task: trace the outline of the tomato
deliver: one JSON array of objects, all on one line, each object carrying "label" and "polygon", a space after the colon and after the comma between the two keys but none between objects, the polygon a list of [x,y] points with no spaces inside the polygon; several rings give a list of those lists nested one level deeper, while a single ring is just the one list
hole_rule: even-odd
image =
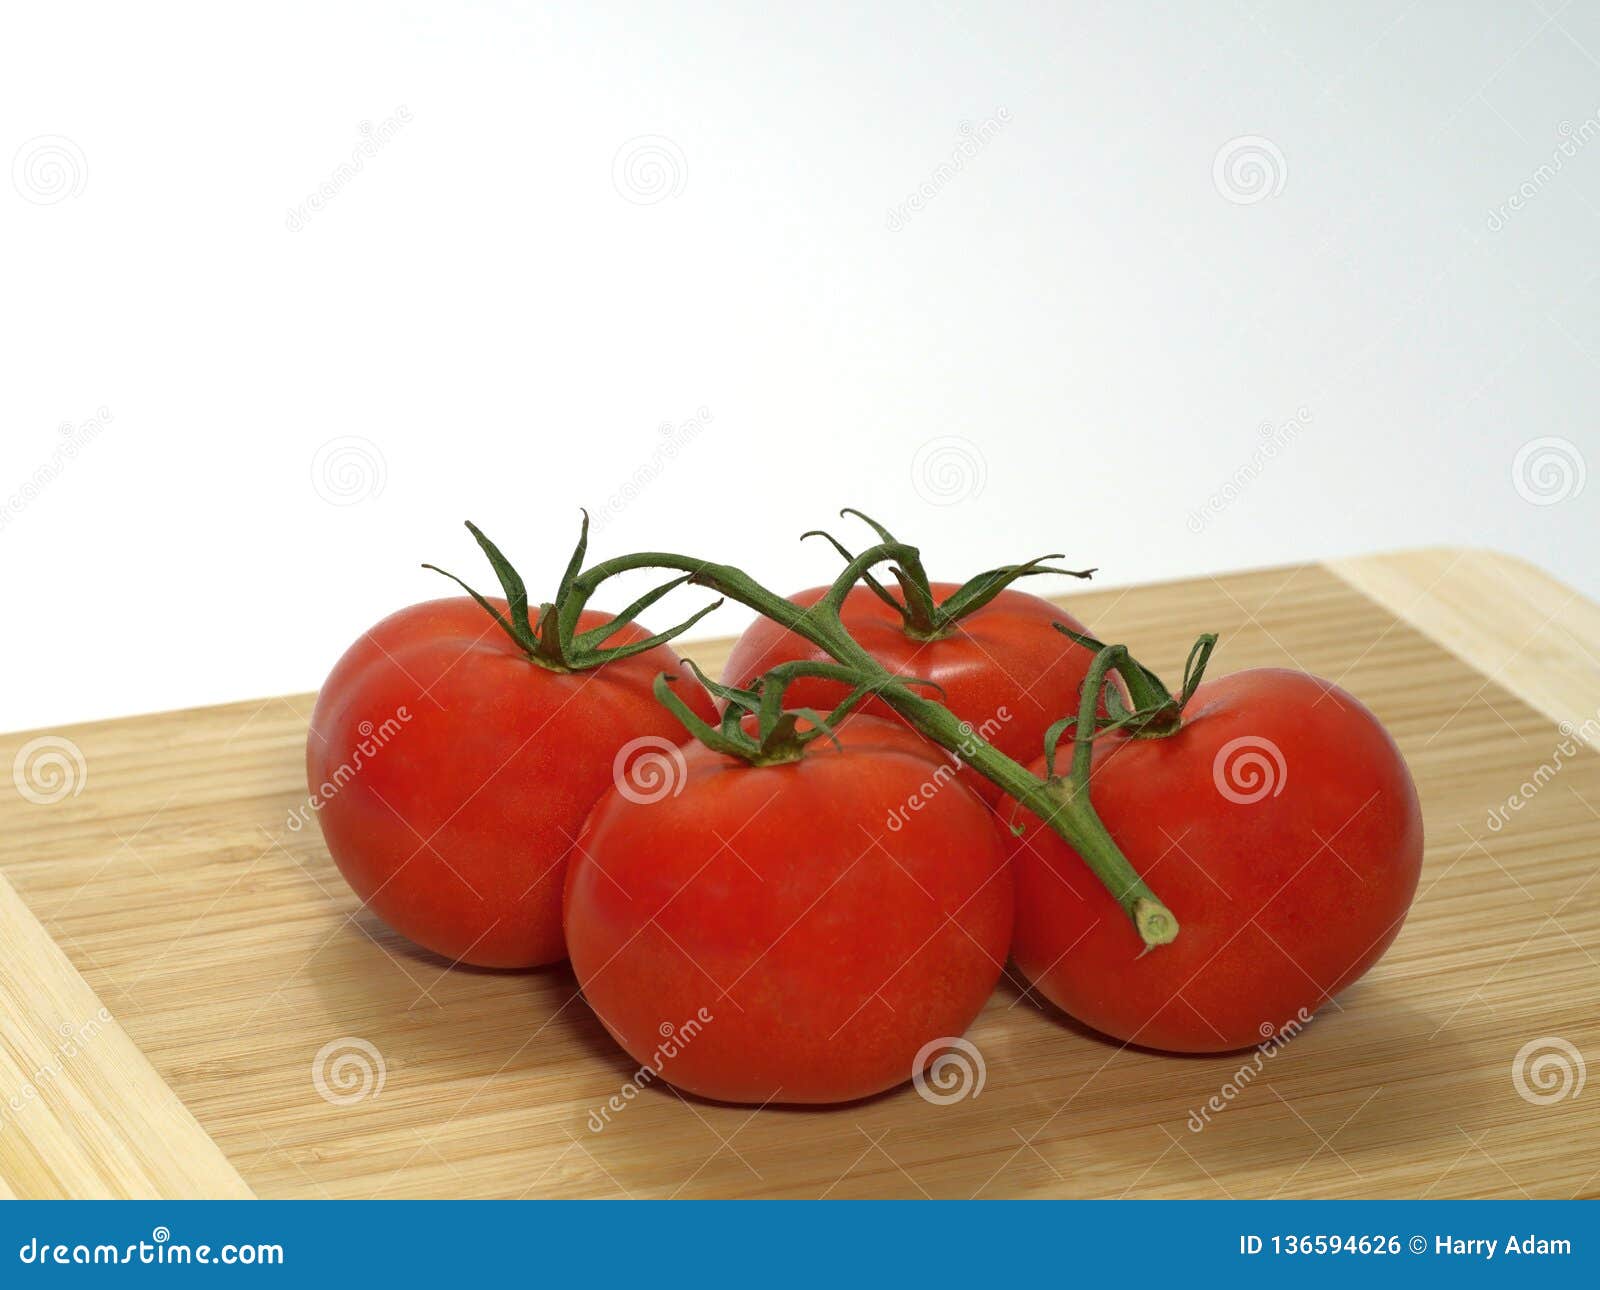
[{"label": "tomato", "polygon": [[1013,952],[1017,965],[1046,998],[1080,1021],[1119,1040],[1174,1052],[1213,1052],[1255,1045],[1291,1021],[1301,1021],[1364,974],[1395,939],[1417,888],[1423,849],[1422,819],[1413,780],[1393,740],[1369,711],[1343,690],[1299,672],[1260,668],[1200,684],[1176,733],[1160,739],[1103,734],[1094,746],[1089,799],[1127,858],[1176,916],[1181,929],[1175,941],[1145,953],[1133,925],[1069,846],[1025,810],[1016,817],[1030,826],[1013,843],[1019,910]]},{"label": "tomato", "polygon": [[[1025,765],[1041,755],[1045,730],[1055,721],[1077,710],[1079,691],[1094,655],[1051,626],[1058,622],[1079,632],[1086,630],[1075,618],[1044,599],[1009,588],[949,627],[939,640],[919,640],[908,634],[901,613],[863,585],[847,592],[840,619],[851,636],[890,671],[935,682],[944,692],[927,691],[998,749]],[[810,642],[764,617],[752,624],[737,641],[722,675],[724,683],[741,686],[776,664],[792,659],[823,660],[829,656]],[[786,692],[789,707],[809,706],[826,711],[845,696],[848,687],[834,680],[806,678],[795,681]],[[969,771],[969,783],[987,802],[996,802],[1001,792],[990,780]],[[797,605],[809,608],[829,591],[817,586],[788,598]],[[861,710],[894,717],[895,713],[880,699],[870,699]],[[934,598],[943,600],[958,590],[956,584],[932,583]]]},{"label": "tomato", "polygon": [[[561,890],[570,849],[592,804],[613,784],[613,760],[629,741],[673,752],[688,734],[650,692],[656,674],[680,670],[677,655],[664,645],[584,671],[556,672],[534,662],[473,600],[461,596],[414,605],[384,619],[353,644],[335,666],[315,703],[307,749],[307,776],[328,850],[355,893],[393,929],[446,958],[486,967],[528,967],[562,959]],[[715,707],[699,683],[684,679],[674,689],[697,712],[712,718]],[[619,646],[649,633],[630,623],[610,639]],[[580,631],[610,621],[607,614],[585,612]],[[491,600],[501,615],[509,612],[506,600]]]},{"label": "tomato", "polygon": [[685,1091],[721,1101],[823,1103],[861,1098],[903,1083],[976,1018],[999,977],[1011,935],[1014,894],[1003,840],[987,807],[951,776],[924,795],[933,761],[900,747],[906,736],[891,723],[856,717],[841,734],[842,749],[818,738],[797,762],[757,766],[697,745],[685,751],[672,791],[646,795],[616,790],[601,799],[586,823],[567,877],[564,918],[573,970],[598,1018],[633,1059]]}]

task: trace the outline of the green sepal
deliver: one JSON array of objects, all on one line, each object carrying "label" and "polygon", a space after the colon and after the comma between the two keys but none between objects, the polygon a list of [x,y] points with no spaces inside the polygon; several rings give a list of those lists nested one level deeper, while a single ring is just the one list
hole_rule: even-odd
[{"label": "green sepal", "polygon": [[572,636],[572,644],[579,649],[597,648],[623,627],[671,591],[687,582],[690,576],[682,575],[659,586],[637,599],[612,619],[596,627]]},{"label": "green sepal", "polygon": [[671,683],[679,679],[674,675],[662,672],[655,677],[652,686],[654,695],[684,727],[695,738],[713,750],[738,756],[743,756],[743,750],[722,730],[712,726],[701,718],[671,689]]},{"label": "green sepal", "polygon": [[593,667],[605,662],[618,660],[642,653],[676,639],[706,616],[724,604],[721,598],[701,608],[689,617],[672,628],[620,646],[585,651],[577,656],[576,666],[583,668]]},{"label": "green sepal", "polygon": [[[864,571],[861,576],[861,581],[882,601],[898,613],[905,615],[905,607],[902,602],[895,599],[870,571]],[[808,538],[819,536],[827,540],[848,564],[855,560],[856,556],[830,533],[824,530],[810,530],[800,535],[802,541]]]},{"label": "green sepal", "polygon": [[[1159,737],[1175,733],[1182,726],[1182,713],[1200,684],[1218,639],[1215,633],[1204,633],[1194,642],[1186,661],[1180,694],[1174,697],[1157,674],[1129,655],[1124,647],[1109,647],[1094,637],[1055,621],[1051,626],[1078,644],[1095,652],[1097,659],[1110,649],[1122,649],[1110,666],[1122,679],[1127,689],[1131,707],[1114,685],[1105,684],[1106,718],[1096,720],[1094,734],[1125,727],[1139,737]],[[1053,762],[1054,746],[1047,731],[1046,756]]]},{"label": "green sepal", "polygon": [[[878,691],[885,682],[869,680],[856,670],[838,663],[800,660],[780,664],[758,677],[748,688],[726,685],[710,679],[692,660],[685,660],[685,665],[708,691],[725,704],[719,725],[714,728],[691,712],[676,695],[662,698],[663,673],[655,682],[656,694],[692,735],[717,752],[738,757],[754,766],[780,764],[799,760],[808,744],[824,736],[839,746],[836,727],[866,698]],[[848,684],[852,687],[842,701],[826,714],[810,707],[786,708],[783,702],[789,684],[802,677],[816,677]],[[905,684],[934,684],[921,678],[895,676],[893,681]],[[754,735],[744,728],[744,717],[754,715],[757,721]],[[801,718],[810,723],[810,729],[798,729]]]},{"label": "green sepal", "polygon": [[1200,684],[1218,640],[1217,633],[1206,633],[1197,638],[1186,661],[1182,686],[1177,702],[1180,709],[1185,708]]},{"label": "green sepal", "polygon": [[1046,561],[1064,558],[1061,554],[1056,553],[1035,558],[1023,564],[1004,566],[974,576],[943,601],[939,607],[941,614],[953,623],[988,604],[1013,583],[1024,577],[1040,574],[1057,574],[1088,580],[1096,570],[1070,570],[1046,564]]},{"label": "green sepal", "polygon": [[642,595],[619,614],[594,628],[579,634],[575,629],[590,592],[577,586],[587,549],[589,517],[584,511],[579,538],[558,585],[555,599],[540,605],[537,618],[530,620],[528,591],[521,575],[495,544],[472,521],[465,524],[491,564],[505,596],[509,613],[504,615],[492,602],[456,575],[430,563],[422,566],[449,578],[469,594],[532,661],[551,670],[565,672],[587,670],[648,651],[676,638],[724,602],[717,600],[670,629],[620,646],[604,647],[604,643],[676,587],[693,579],[689,574],[680,575]]},{"label": "green sepal", "polygon": [[[941,602],[937,600],[917,549],[901,545],[885,526],[856,508],[843,508],[840,517],[854,517],[866,523],[885,544],[901,548],[902,553],[889,567],[902,593],[897,600],[869,571],[862,571],[861,580],[881,600],[901,615],[906,634],[916,640],[934,640],[948,635],[962,619],[989,604],[1011,584],[1024,577],[1047,573],[1088,579],[1096,570],[1072,570],[1051,565],[1045,562],[1062,558],[1058,553],[1042,556],[1023,563],[987,570],[967,580]],[[812,530],[801,537],[821,536],[831,543],[848,564],[856,558],[840,541],[824,530]]]},{"label": "green sepal", "polygon": [[537,643],[528,632],[521,632],[490,602],[481,594],[454,574],[431,564],[425,563],[420,567],[439,573],[455,582],[471,596],[519,646],[531,654],[536,649]]}]

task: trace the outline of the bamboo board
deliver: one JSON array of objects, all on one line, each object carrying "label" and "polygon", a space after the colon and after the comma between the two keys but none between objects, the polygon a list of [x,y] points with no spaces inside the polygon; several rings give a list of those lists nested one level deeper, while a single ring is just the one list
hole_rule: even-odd
[{"label": "bamboo board", "polygon": [[[1268,664],[1300,666],[1352,689],[1394,732],[1420,785],[1429,842],[1417,905],[1387,959],[1275,1056],[1171,1057],[1124,1048],[1077,1029],[1007,980],[969,1033],[985,1063],[981,1093],[935,1106],[909,1088],[836,1109],[732,1108],[689,1100],[657,1082],[595,1133],[588,1118],[635,1073],[581,1002],[565,967],[521,974],[455,969],[397,938],[357,906],[314,831],[285,825],[303,795],[302,752],[311,695],[0,737],[0,767],[42,733],[68,739],[84,756],[75,791],[48,803],[0,789],[0,1195],[256,1195],[293,1197],[918,1196],[1583,1196],[1600,1189],[1600,1087],[1580,1088],[1584,1057],[1600,1055],[1600,752],[1573,751],[1498,833],[1486,819],[1557,753],[1564,734],[1600,712],[1600,610],[1526,565],[1484,553],[1445,550],[1072,595],[1072,611],[1162,670],[1179,668],[1194,630],[1222,632],[1215,672]],[[727,645],[710,641],[684,650],[713,672]],[[1195,1133],[1188,1120],[1215,1095],[1226,1107]],[[1512,1075],[1523,1052],[1526,1097]]]}]

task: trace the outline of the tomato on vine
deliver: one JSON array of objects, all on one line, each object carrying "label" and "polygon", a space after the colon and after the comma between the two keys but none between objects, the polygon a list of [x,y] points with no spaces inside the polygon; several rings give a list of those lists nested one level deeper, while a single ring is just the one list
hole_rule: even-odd
[{"label": "tomato on vine", "polygon": [[[852,718],[833,738],[830,718],[758,704],[753,720],[735,691],[714,687],[732,702],[716,728],[697,718],[662,684],[657,692],[704,742],[686,750],[672,793],[649,798],[619,789],[601,799],[586,824],[566,880],[565,917],[569,956],[586,998],[607,1030],[641,1064],[654,1066],[662,1037],[691,1017],[703,1022],[656,1072],[684,1091],[727,1102],[833,1103],[865,1097],[912,1079],[946,1039],[961,1035],[983,1007],[1001,973],[1011,934],[1014,897],[1002,839],[986,806],[952,777],[892,829],[883,822],[928,786],[931,763],[899,726],[869,717]],[[803,675],[837,677],[840,670],[816,664]],[[770,697],[785,681],[762,687]]]},{"label": "tomato on vine", "polygon": [[[891,670],[850,634],[842,618],[855,584],[883,562],[914,571],[922,566],[916,548],[887,540],[851,558],[833,584],[810,607],[802,607],[771,592],[735,566],[668,552],[640,552],[611,558],[587,569],[574,581],[562,612],[563,623],[576,617],[592,595],[610,579],[637,570],[675,570],[689,583],[707,587],[752,609],[835,660],[835,664],[782,664],[797,685],[819,678],[852,701],[868,697],[884,706],[932,744],[959,757],[963,765],[1037,812],[1063,838],[1068,840],[1110,893],[1147,948],[1169,944],[1179,933],[1178,920],[1121,854],[1084,793],[1062,799],[1053,788],[985,738],[984,733],[949,708],[921,694],[928,682]],[[1121,688],[1105,683],[1103,666],[1097,682],[1079,692],[1079,717],[1091,726]],[[1078,645],[1099,644],[1056,622]],[[967,585],[979,596],[986,590],[983,578]]]},{"label": "tomato on vine", "polygon": [[[653,637],[631,620],[668,589],[660,588],[615,617],[588,610],[564,622],[559,614],[585,551],[582,539],[554,601],[531,619],[525,584],[492,543],[469,524],[501,581],[504,598],[456,597],[409,606],[376,624],[344,653],[318,694],[305,753],[308,779],[327,849],[352,889],[391,928],[444,958],[490,968],[529,967],[563,959],[560,895],[569,853],[591,805],[613,783],[615,759],[630,743],[673,749],[688,736],[651,692],[658,673],[679,670],[679,658],[666,643],[690,623]],[[705,690],[690,678],[673,687],[680,701],[709,718],[715,711]]]},{"label": "tomato on vine", "polygon": [[[1083,625],[1051,602],[1011,587],[1021,578],[1049,572],[1084,578],[1091,572],[1060,569],[1047,564],[1055,555],[983,572],[963,584],[930,582],[917,552],[910,550],[891,566],[899,593],[885,587],[867,571],[843,599],[839,614],[847,633],[890,672],[924,679],[941,702],[991,745],[1023,764],[1037,757],[1046,728],[1064,711],[1073,709],[1093,655],[1051,629],[1058,621],[1082,633]],[[829,659],[828,652],[772,618],[762,617],[748,627],[733,648],[723,673],[724,684],[743,685],[782,661]],[[843,682],[809,677],[793,684],[790,701],[823,709],[836,705],[847,689]],[[800,609],[813,608],[831,589],[817,586],[788,597]],[[991,780],[972,773],[967,782],[989,802],[997,801],[1001,791]],[[893,718],[893,708],[876,697],[863,710]],[[885,528],[862,515],[887,544],[895,541]]]},{"label": "tomato on vine", "polygon": [[1072,775],[1056,775],[1052,750],[1033,769],[1062,799],[1083,791],[1132,868],[1155,885],[1182,922],[1184,934],[1149,954],[1105,887],[1089,878],[1073,848],[1029,811],[1016,812],[1024,831],[1012,843],[1019,907],[1012,955],[1043,996],[1075,1018],[1124,1042],[1176,1052],[1224,1051],[1258,1044],[1289,1022],[1302,1021],[1366,973],[1397,936],[1418,886],[1424,828],[1414,782],[1395,743],[1374,715],[1343,689],[1301,672],[1263,667],[1201,683],[1213,638],[1202,638],[1179,698],[1116,647],[1104,652],[1125,679],[1135,712],[1113,699],[1104,732],[1075,731]]}]

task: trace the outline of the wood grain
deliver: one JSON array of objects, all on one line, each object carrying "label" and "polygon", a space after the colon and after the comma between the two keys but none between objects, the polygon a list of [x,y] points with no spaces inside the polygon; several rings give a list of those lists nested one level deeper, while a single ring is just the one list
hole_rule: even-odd
[{"label": "wood grain", "polygon": [[1384,606],[1400,620],[1413,625],[1465,660],[1487,679],[1497,682],[1558,723],[1564,723],[1591,745],[1600,739],[1600,607],[1521,559],[1489,550],[1433,549],[1332,561],[1332,570]]},{"label": "wood grain", "polygon": [[0,1056],[0,1094],[5,1095],[0,1136],[0,1195],[20,1194],[32,1198],[248,1197],[250,1192],[238,1174],[117,1023],[5,880],[0,876]]},{"label": "wood grain", "polygon": [[[969,1033],[987,1067],[980,1096],[931,1106],[909,1088],[836,1110],[732,1108],[691,1101],[656,1083],[596,1134],[586,1121],[634,1072],[582,1003],[565,968],[515,974],[454,969],[392,935],[357,906],[312,830],[287,825],[304,792],[301,762],[309,695],[71,728],[90,772],[83,793],[46,806],[0,794],[5,872],[160,1074],[256,1192],[274,1196],[1570,1196],[1596,1193],[1597,1089],[1535,1105],[1515,1090],[1512,1063],[1530,1041],[1559,1039],[1590,1055],[1600,1052],[1600,883],[1595,883],[1600,755],[1580,747],[1537,785],[1563,738],[1551,717],[1587,703],[1596,670],[1581,660],[1600,645],[1579,614],[1552,635],[1502,590],[1477,553],[1462,553],[1401,618],[1325,567],[1310,566],[1071,596],[1072,611],[1163,669],[1179,668],[1194,631],[1222,631],[1217,670],[1287,663],[1339,681],[1373,708],[1395,734],[1420,783],[1429,838],[1422,887],[1411,917],[1387,959],[1247,1080],[1198,1134],[1188,1117],[1253,1062],[1248,1056],[1176,1058],[1121,1047],[1082,1031],[1007,982]],[[13,1163],[49,1154],[26,1119],[0,1133],[0,1172],[20,1195],[36,1194],[36,1177]],[[1439,572],[1428,554],[1370,575],[1390,603]],[[1547,650],[1561,656],[1573,693],[1530,689],[1524,663]],[[1534,791],[1499,831],[1486,822],[1527,780]],[[349,1087],[313,1074],[343,1052]],[[1493,647],[1459,630],[1476,616],[1502,639]],[[727,647],[712,642],[685,651],[713,670]],[[1452,643],[1448,649],[1410,625],[1420,620]],[[28,736],[0,737],[7,762]],[[1514,615],[1540,640],[1517,642]],[[11,996],[8,1015],[40,1005]]]}]

